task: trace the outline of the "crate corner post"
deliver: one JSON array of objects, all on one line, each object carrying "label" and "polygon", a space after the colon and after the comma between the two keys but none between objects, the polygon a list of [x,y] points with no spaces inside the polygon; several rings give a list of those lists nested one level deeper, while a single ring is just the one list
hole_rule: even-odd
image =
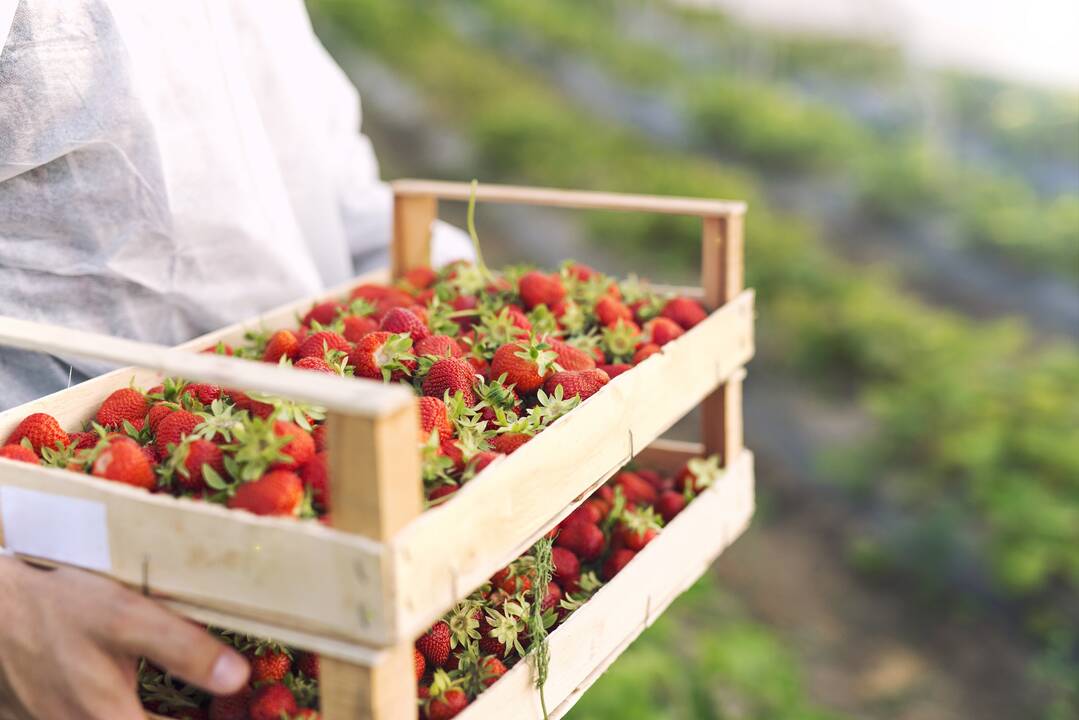
[{"label": "crate corner post", "polygon": [[438,200],[435,195],[427,193],[414,193],[407,190],[408,183],[399,183],[394,185],[393,237],[391,249],[393,278],[398,279],[410,270],[430,264],[430,249],[434,223],[438,214]]}]

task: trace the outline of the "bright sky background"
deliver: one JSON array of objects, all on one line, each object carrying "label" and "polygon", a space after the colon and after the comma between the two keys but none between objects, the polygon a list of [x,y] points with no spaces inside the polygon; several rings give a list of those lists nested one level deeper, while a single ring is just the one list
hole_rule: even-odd
[{"label": "bright sky background", "polygon": [[677,0],[686,4],[722,6],[747,19],[784,27],[795,26],[843,34],[882,34],[896,39],[916,58],[931,64],[964,66],[1002,75],[1079,89],[1079,0]]}]

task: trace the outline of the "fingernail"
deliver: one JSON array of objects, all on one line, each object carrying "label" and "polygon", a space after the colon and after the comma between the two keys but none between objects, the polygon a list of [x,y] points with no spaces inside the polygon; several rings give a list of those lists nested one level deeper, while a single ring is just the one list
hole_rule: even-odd
[{"label": "fingernail", "polygon": [[213,692],[224,693],[236,692],[246,681],[249,673],[249,668],[246,661],[236,653],[229,651],[220,654],[213,667],[210,679],[210,688]]}]

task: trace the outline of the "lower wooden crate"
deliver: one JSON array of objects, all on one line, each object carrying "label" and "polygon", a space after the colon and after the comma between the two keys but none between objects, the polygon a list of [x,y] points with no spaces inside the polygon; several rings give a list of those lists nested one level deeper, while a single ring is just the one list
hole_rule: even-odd
[{"label": "lower wooden crate", "polygon": [[[550,718],[562,718],[599,677],[643,631],[653,623],[676,598],[705,573],[714,560],[743,533],[749,524],[755,509],[753,454],[744,449],[712,487],[705,491],[618,574],[549,636],[551,662],[544,692]],[[543,720],[543,712],[530,661],[520,662],[457,717],[461,720],[502,720],[510,717],[522,720]],[[637,456],[642,466],[674,471],[688,459],[703,454],[702,445],[660,440]],[[412,717],[404,707],[387,720],[407,720]]]}]

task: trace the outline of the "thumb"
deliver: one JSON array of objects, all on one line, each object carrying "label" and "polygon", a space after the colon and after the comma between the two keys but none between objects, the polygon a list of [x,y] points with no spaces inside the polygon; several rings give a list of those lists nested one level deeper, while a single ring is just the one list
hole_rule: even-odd
[{"label": "thumb", "polygon": [[143,657],[172,674],[213,694],[224,695],[235,693],[246,684],[250,671],[248,663],[239,653],[219,642],[203,629],[166,609],[157,602],[125,590],[115,623],[109,623],[110,635],[101,639],[115,649],[133,657]]}]

